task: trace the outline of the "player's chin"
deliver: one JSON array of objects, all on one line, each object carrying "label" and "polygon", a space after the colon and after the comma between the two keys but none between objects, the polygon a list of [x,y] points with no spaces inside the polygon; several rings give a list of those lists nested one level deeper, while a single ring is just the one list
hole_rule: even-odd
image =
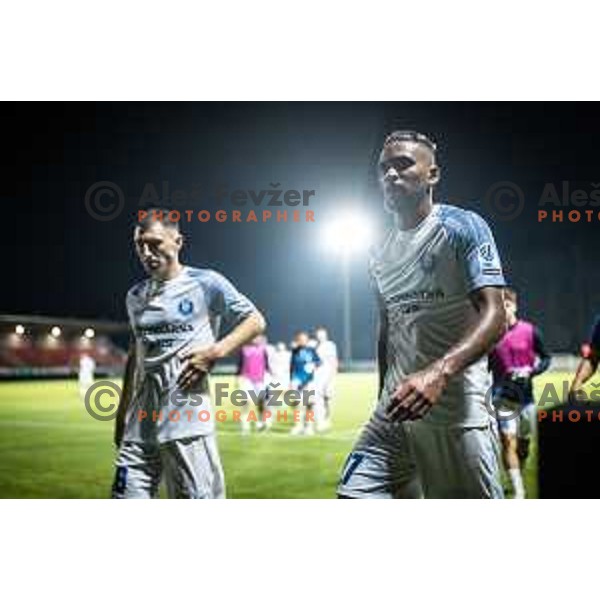
[{"label": "player's chin", "polygon": [[402,211],[403,200],[402,197],[397,194],[391,195],[386,195],[384,199],[384,209],[391,214],[395,214]]},{"label": "player's chin", "polygon": [[144,263],[143,265],[144,269],[148,275],[152,276],[156,276],[158,277],[162,275],[165,271],[165,267],[159,263]]}]

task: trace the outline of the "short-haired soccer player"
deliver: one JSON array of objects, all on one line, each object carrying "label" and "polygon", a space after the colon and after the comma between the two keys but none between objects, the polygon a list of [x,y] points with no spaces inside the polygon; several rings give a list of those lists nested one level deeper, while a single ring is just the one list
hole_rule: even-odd
[{"label": "short-haired soccer player", "polygon": [[503,463],[510,479],[514,498],[521,499],[525,497],[525,488],[523,483],[522,472],[529,454],[531,439],[535,436],[537,428],[537,413],[533,393],[532,378],[546,371],[550,364],[550,356],[545,348],[540,330],[533,324],[517,317],[518,299],[516,292],[510,288],[504,288],[504,303],[507,320],[507,331],[489,355],[489,363],[493,378],[493,398],[498,414],[498,426],[502,448]]},{"label": "short-haired soccer player", "polygon": [[485,398],[491,382],[487,362],[487,355],[504,330],[505,319],[501,292],[505,284],[494,239],[486,222],[473,212],[433,201],[433,190],[440,176],[434,143],[423,135],[408,130],[391,133],[385,140],[379,161],[385,208],[393,217],[393,224],[385,240],[372,254],[370,270],[380,309],[379,355],[380,389],[377,406],[346,462],[337,489],[340,498],[501,498],[494,419],[487,408]]},{"label": "short-haired soccer player", "polygon": [[[163,475],[171,498],[222,498],[225,494],[224,478],[217,448],[207,374],[216,361],[232,353],[265,329],[264,319],[251,302],[224,277],[213,270],[195,268],[181,264],[179,258],[183,238],[176,223],[169,222],[167,210],[153,209],[135,226],[133,238],[137,254],[149,277],[132,287],[127,295],[126,301],[132,336],[132,341],[115,431],[115,442],[118,448],[113,498],[149,498],[156,497],[160,480]],[[226,336],[220,337],[222,320],[233,328]]]}]

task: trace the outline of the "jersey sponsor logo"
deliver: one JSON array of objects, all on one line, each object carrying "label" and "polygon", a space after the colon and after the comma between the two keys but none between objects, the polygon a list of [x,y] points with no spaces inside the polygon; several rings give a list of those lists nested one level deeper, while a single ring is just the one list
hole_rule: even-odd
[{"label": "jersey sponsor logo", "polygon": [[136,329],[139,335],[143,337],[150,335],[171,334],[190,332],[194,329],[192,324],[188,323],[173,324],[165,323],[153,326],[138,326]]},{"label": "jersey sponsor logo", "polygon": [[432,303],[439,300],[442,300],[446,297],[444,292],[440,287],[432,290],[419,290],[403,293],[395,294],[389,298],[390,303],[420,302],[425,303]]},{"label": "jersey sponsor logo", "polygon": [[193,305],[192,301],[188,299],[183,299],[179,304],[179,311],[182,315],[187,316],[193,313]]}]

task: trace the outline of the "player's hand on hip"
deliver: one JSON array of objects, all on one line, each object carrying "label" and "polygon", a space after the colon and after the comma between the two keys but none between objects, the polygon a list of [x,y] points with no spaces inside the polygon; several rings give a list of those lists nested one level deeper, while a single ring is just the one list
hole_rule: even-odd
[{"label": "player's hand on hip", "polygon": [[414,420],[423,418],[439,400],[447,385],[448,377],[444,371],[442,362],[438,361],[427,368],[413,374],[401,381],[392,395],[391,402],[386,411],[389,419],[393,421]]},{"label": "player's hand on hip", "polygon": [[219,357],[216,345],[203,348],[189,350],[179,354],[180,358],[183,362],[183,366],[177,381],[177,386],[183,390],[189,389],[193,386],[210,371],[214,363]]}]

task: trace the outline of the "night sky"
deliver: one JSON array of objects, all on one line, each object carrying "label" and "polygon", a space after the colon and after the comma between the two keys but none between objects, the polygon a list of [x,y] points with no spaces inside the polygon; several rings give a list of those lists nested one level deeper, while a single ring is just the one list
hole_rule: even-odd
[{"label": "night sky", "polygon": [[[477,210],[491,224],[509,279],[522,295],[522,314],[540,325],[551,350],[574,351],[585,334],[596,311],[600,312],[600,283],[597,266],[600,205],[579,208],[594,211],[593,223],[537,223],[538,200],[549,183],[560,192],[563,181],[589,195],[600,182],[600,112],[596,104],[536,103],[41,103],[2,104],[2,201],[4,208],[3,254],[5,258],[1,312],[125,320],[124,297],[128,288],[143,275],[131,245],[132,226],[144,191],[150,183],[159,193],[159,205],[197,210],[239,209],[226,200],[221,203],[215,198],[218,187],[261,191],[278,182],[282,190],[316,190],[309,207],[315,214],[315,223],[239,223],[195,222],[181,226],[187,239],[183,262],[220,270],[268,316],[270,339],[289,339],[295,329],[325,324],[339,343],[342,335],[341,262],[324,248],[321,232],[327,224],[357,206],[383,227],[387,221],[376,179],[375,162],[385,133],[398,128],[417,129],[438,141],[442,180],[436,194],[437,199]],[[364,257],[357,257],[352,264],[353,351],[356,358],[373,357],[375,314]],[[119,186],[125,197],[124,211],[114,220],[102,222],[92,218],[85,206],[86,191],[97,181],[109,181]],[[509,180],[524,192],[524,208],[514,220],[501,221],[484,199],[492,184]],[[195,194],[193,199],[173,205],[173,198],[160,196],[164,180],[172,190]]]}]

